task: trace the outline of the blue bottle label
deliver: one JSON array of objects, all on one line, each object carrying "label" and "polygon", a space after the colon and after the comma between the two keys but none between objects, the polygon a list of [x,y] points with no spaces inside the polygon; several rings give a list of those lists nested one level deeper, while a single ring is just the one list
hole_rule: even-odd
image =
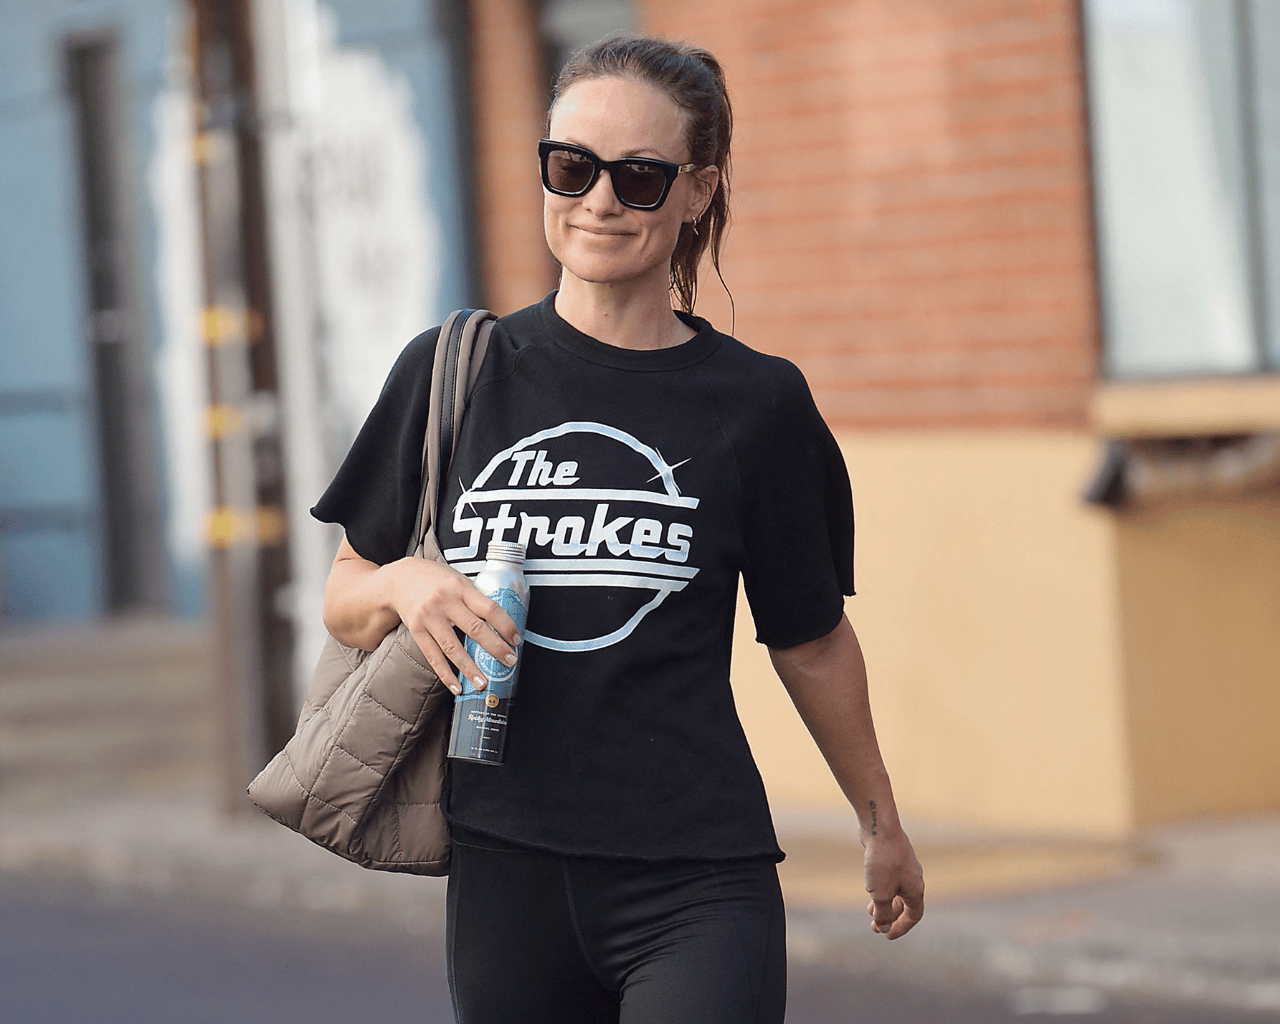
[{"label": "blue bottle label", "polygon": [[[498,699],[507,700],[513,697],[519,670],[519,659],[515,666],[508,666],[488,653],[474,640],[468,637],[464,645],[467,652],[488,681],[488,687],[482,691],[477,691],[469,678],[459,674],[459,680],[462,685],[462,693],[457,699],[480,701],[488,694],[494,694]],[[527,616],[527,608],[514,591],[503,588],[488,596],[502,607],[513,620],[519,631],[523,632]],[[521,651],[517,647],[517,658]]]},{"label": "blue bottle label", "polygon": [[[456,697],[448,756],[491,764],[503,764],[505,757],[505,747],[508,719],[519,671],[521,648],[517,648],[517,665],[507,666],[487,653],[474,640],[467,638],[465,646],[468,653],[489,682],[484,690],[476,690],[470,679],[459,674],[462,693]],[[503,588],[489,596],[509,614],[519,629],[523,633],[528,609],[513,590]]]}]

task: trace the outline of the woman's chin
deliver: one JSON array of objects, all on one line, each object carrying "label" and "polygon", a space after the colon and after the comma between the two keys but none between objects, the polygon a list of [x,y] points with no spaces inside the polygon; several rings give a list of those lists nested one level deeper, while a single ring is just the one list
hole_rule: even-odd
[{"label": "woman's chin", "polygon": [[648,277],[658,276],[660,288],[665,286],[666,274],[657,274],[654,266],[639,262],[621,261],[615,256],[601,257],[579,254],[574,254],[558,261],[566,273],[581,282],[596,285],[616,285],[644,282]]}]

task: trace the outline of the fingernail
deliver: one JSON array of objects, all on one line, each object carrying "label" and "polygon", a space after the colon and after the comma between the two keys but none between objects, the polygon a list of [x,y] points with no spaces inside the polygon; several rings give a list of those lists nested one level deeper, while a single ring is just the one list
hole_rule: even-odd
[{"label": "fingernail", "polygon": [[517,664],[518,658],[514,653],[508,653],[503,658],[504,663],[509,667],[513,667]]},{"label": "fingernail", "polygon": [[520,646],[523,642],[523,638],[521,635],[517,635],[514,641],[514,646]]},{"label": "fingernail", "polygon": [[460,695],[462,690],[461,686],[456,683],[451,683],[447,686],[455,696]]},{"label": "fingernail", "polygon": [[478,689],[482,689],[486,687],[488,681],[481,675],[472,676],[473,685]]}]

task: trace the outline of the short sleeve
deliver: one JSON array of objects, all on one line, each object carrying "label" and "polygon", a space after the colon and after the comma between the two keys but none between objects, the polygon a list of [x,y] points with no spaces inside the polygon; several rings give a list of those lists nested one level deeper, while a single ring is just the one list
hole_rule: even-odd
[{"label": "short sleeve", "polygon": [[854,515],[850,481],[841,451],[817,409],[801,372],[788,362],[785,375],[755,418],[755,427],[740,460],[745,553],[744,585],[755,623],[758,642],[774,648],[787,648],[816,639],[834,630],[843,612],[843,597],[854,593]]},{"label": "short sleeve", "polygon": [[320,521],[341,524],[352,547],[360,556],[381,566],[404,557],[415,526],[421,487],[423,447],[430,402],[431,376],[438,328],[417,336],[400,354],[376,402],[333,480],[310,513]]}]

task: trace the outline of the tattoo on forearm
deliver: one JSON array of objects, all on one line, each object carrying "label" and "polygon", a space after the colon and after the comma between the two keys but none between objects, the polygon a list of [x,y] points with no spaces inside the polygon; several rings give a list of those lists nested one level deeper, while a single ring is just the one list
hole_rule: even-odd
[{"label": "tattoo on forearm", "polygon": [[878,819],[876,805],[875,801],[870,801],[871,819],[871,833],[874,837],[877,833],[877,829]]}]

